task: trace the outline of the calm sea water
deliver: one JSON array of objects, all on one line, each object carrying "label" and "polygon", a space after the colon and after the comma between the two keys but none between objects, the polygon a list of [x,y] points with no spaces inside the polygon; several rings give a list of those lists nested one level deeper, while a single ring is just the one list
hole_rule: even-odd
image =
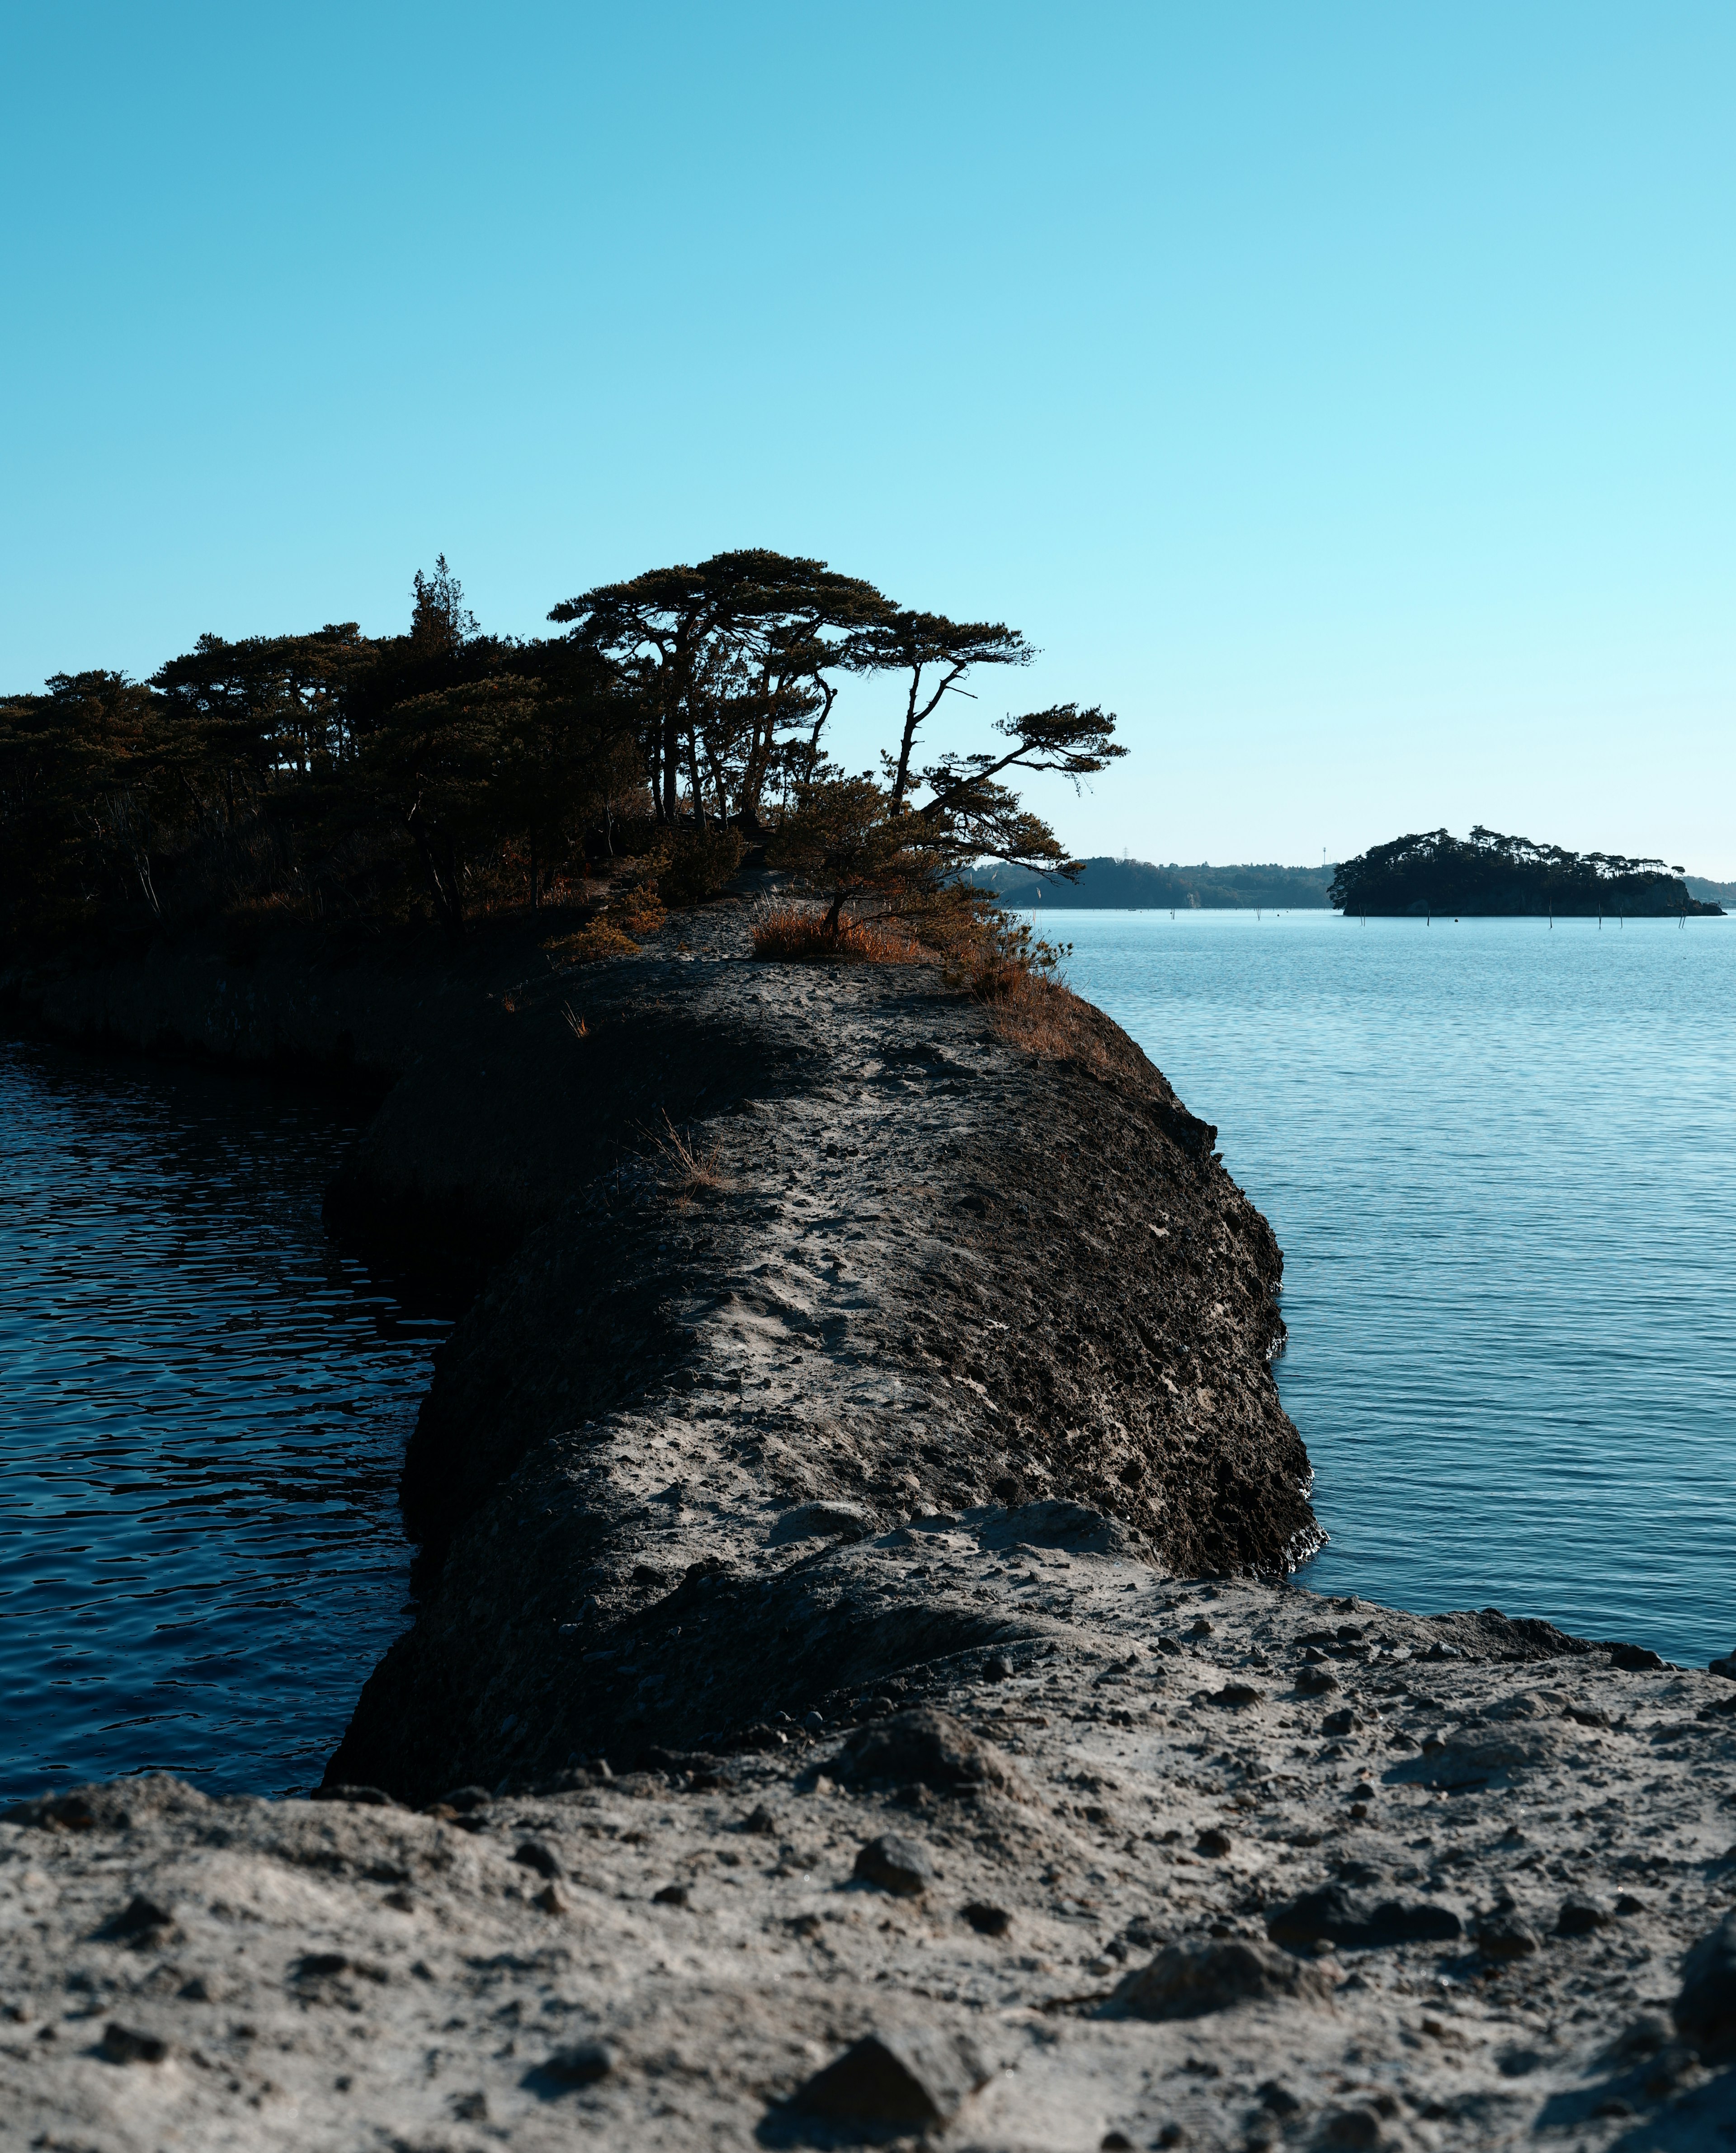
[{"label": "calm sea water", "polygon": [[1347,921],[1331,914],[1048,913],[1044,930],[1075,944],[1069,979],[1137,1038],[1193,1110],[1218,1124],[1224,1162],[1272,1222],[1285,1253],[1288,1349],[1276,1366],[1280,1392],[1316,1464],[1316,1509],[1332,1538],[1303,1580],[1425,1612],[1491,1604],[1600,1638],[1629,1638],[1687,1663],[1736,1648],[1736,920],[1677,923]]},{"label": "calm sea water", "polygon": [[408,1618],[409,1555],[396,1509],[396,1477],[441,1322],[413,1317],[328,1244],[320,1229],[320,1199],[355,1128],[331,1107],[261,1080],[85,1058],[34,1046],[0,1043],[0,1797],[135,1770],[170,1769],[209,1789],[286,1790],[316,1781],[369,1670]]}]

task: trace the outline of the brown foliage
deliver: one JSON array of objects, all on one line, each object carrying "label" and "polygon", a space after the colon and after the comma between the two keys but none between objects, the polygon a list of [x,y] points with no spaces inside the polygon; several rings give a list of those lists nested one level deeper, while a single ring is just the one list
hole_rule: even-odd
[{"label": "brown foliage", "polygon": [[961,980],[972,997],[991,1008],[996,1036],[1007,1043],[1046,1059],[1078,1063],[1106,1076],[1115,1064],[1102,1017],[1053,973],[1054,955],[1041,943],[1034,949],[1016,935],[976,954]]},{"label": "brown foliage", "polygon": [[629,956],[639,954],[639,944],[607,919],[598,919],[570,934],[545,941],[542,946],[546,952],[568,963],[588,962],[613,956]]},{"label": "brown foliage", "polygon": [[832,927],[824,908],[808,908],[784,901],[761,913],[752,927],[755,956],[776,961],[848,961],[904,965],[924,960],[920,945],[893,923],[876,919],[856,919],[843,915]]}]

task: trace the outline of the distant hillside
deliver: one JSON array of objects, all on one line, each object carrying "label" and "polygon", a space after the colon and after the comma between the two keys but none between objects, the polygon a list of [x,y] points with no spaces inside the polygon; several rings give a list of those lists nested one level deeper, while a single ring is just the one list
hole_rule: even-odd
[{"label": "distant hillside", "polygon": [[1126,909],[1326,909],[1332,869],[1255,864],[1223,867],[1168,865],[1101,857],[1088,859],[1077,884],[1056,878],[1036,878],[1021,872],[990,866],[978,870],[978,885],[994,890],[1009,906]]},{"label": "distant hillside", "polygon": [[1722,882],[1693,875],[1688,875],[1683,878],[1688,892],[1697,900],[1715,903],[1726,908],[1736,905],[1736,882],[1728,881]]}]

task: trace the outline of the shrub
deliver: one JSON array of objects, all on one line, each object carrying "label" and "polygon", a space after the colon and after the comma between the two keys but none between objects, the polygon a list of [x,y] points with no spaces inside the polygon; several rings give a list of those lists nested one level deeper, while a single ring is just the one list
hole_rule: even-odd
[{"label": "shrub", "polygon": [[904,964],[922,961],[924,953],[915,941],[894,924],[878,919],[858,920],[842,915],[834,929],[823,907],[807,908],[787,902],[769,907],[755,922],[752,936],[755,955],[764,959],[787,961],[846,961]]},{"label": "shrub", "polygon": [[544,942],[542,946],[546,952],[569,963],[593,961],[612,956],[629,956],[639,954],[639,944],[607,919],[598,919],[574,933]]},{"label": "shrub", "polygon": [[703,831],[686,830],[675,833],[664,843],[656,872],[657,895],[667,907],[684,909],[697,905],[721,890],[739,869],[746,846],[739,830],[727,827],[714,827]]}]

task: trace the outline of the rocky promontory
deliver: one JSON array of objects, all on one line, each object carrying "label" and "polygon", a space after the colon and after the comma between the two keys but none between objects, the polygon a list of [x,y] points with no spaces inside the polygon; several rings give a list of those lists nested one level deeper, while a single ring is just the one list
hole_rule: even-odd
[{"label": "rocky promontory", "polygon": [[776,2145],[925,2135],[976,2147],[1717,2145],[1736,2115],[1735,1682],[1493,1614],[1423,1619],[1310,1595],[1289,1574],[1316,1543],[1304,1450],[1275,1394],[1280,1252],[1195,1117],[1115,1026],[1082,1009],[1062,1036],[1021,1032],[924,966],[765,965],[751,954],[751,889],[670,923],[639,957],[578,966],[511,942],[438,980],[278,959],[270,975],[186,956],[158,983],[42,976],[15,988],[42,1021],[88,1036],[349,1061],[389,1089],[331,1208],[350,1239],[481,1290],[441,1352],[405,1468],[405,1514],[420,1547],[418,1618],[373,1676],[314,1800],[215,1799],[163,1779],[60,1793],[0,1821],[6,2111],[23,2144],[83,2147]]}]

